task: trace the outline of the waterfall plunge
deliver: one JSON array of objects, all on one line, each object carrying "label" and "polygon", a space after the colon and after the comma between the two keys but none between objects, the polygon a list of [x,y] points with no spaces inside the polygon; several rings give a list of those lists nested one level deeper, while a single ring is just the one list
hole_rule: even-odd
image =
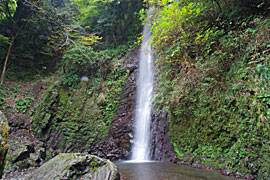
[{"label": "waterfall plunge", "polygon": [[132,156],[131,161],[146,161],[150,160],[149,154],[150,148],[149,149],[150,139],[150,134],[151,112],[152,103],[153,85],[153,60],[151,50],[151,46],[150,41],[151,33],[149,23],[145,23],[143,34],[143,41],[141,47],[140,54],[139,71],[139,75],[137,85],[137,101],[136,105],[135,126],[135,137],[134,141],[135,141],[132,151]]}]

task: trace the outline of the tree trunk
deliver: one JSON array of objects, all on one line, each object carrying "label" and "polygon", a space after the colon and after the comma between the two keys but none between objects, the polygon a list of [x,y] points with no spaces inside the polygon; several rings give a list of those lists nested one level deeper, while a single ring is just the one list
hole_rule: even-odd
[{"label": "tree trunk", "polygon": [[13,38],[9,46],[7,54],[5,58],[5,60],[2,72],[1,79],[1,83],[0,84],[3,84],[4,80],[5,74],[7,63],[8,60],[11,52],[14,41],[15,38]]}]

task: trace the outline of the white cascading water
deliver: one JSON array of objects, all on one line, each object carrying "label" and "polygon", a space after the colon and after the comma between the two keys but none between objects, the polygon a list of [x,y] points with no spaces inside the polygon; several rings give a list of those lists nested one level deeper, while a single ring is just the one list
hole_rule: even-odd
[{"label": "white cascading water", "polygon": [[152,105],[153,83],[154,76],[153,73],[153,60],[151,50],[151,45],[150,41],[151,33],[149,23],[145,23],[144,27],[143,36],[143,41],[141,47],[140,54],[139,71],[139,75],[137,85],[137,100],[136,105],[135,126],[135,130],[134,145],[132,150],[132,154],[131,161],[146,161],[150,160],[149,154],[150,134],[151,112]]}]

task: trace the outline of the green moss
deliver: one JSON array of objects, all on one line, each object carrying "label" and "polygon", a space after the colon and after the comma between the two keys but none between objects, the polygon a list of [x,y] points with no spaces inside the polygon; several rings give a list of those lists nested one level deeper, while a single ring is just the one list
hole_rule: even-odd
[{"label": "green moss", "polygon": [[69,92],[67,90],[63,89],[59,89],[58,91],[59,95],[59,102],[64,105],[65,105],[66,101],[67,102],[69,95],[68,96]]},{"label": "green moss", "polygon": [[98,171],[99,167],[93,167],[92,171],[94,172]]},{"label": "green moss", "polygon": [[94,166],[98,164],[99,163],[95,161],[91,161],[90,164],[90,166]]}]

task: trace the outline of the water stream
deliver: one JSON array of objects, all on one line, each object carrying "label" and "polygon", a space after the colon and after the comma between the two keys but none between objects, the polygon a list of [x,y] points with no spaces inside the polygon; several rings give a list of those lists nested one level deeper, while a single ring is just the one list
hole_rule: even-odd
[{"label": "water stream", "polygon": [[140,55],[139,70],[139,74],[137,86],[137,99],[135,119],[135,132],[134,145],[132,151],[132,156],[131,161],[146,161],[150,160],[149,154],[150,132],[151,114],[153,87],[153,60],[152,56],[150,40],[149,39],[151,35],[149,23],[145,23],[143,34],[143,41],[141,46]]}]

